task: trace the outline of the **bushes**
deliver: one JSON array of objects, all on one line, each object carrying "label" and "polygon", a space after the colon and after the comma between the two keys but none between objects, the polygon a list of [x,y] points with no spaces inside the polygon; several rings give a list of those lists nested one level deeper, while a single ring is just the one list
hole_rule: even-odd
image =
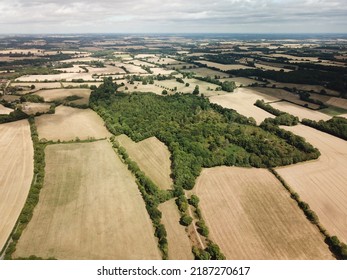
[{"label": "bushes", "polygon": [[189,200],[189,204],[190,204],[196,208],[197,208],[200,200],[199,199],[196,195],[193,194],[193,196],[192,194]]},{"label": "bushes", "polygon": [[185,213],[188,208],[188,202],[185,196],[183,195],[179,196],[176,200],[176,203],[180,212],[183,213]]},{"label": "bushes", "polygon": [[189,226],[192,222],[193,221],[192,217],[191,217],[188,215],[185,214],[181,216],[180,220],[180,224],[184,226]]},{"label": "bushes", "polygon": [[265,130],[275,134],[279,137],[283,139],[289,144],[295,147],[299,150],[303,152],[300,157],[294,157],[292,163],[296,163],[303,160],[315,159],[319,157],[320,153],[318,149],[314,148],[312,145],[305,141],[306,140],[302,137],[298,136],[291,132],[280,128],[276,125],[270,121],[264,120],[266,121],[261,122],[260,127]]},{"label": "bushes", "polygon": [[329,246],[330,250],[336,255],[338,259],[347,260],[347,245],[341,242],[340,241],[336,236],[331,236],[333,237],[328,236],[325,241]]},{"label": "bushes", "polygon": [[194,255],[196,260],[224,260],[226,259],[224,255],[222,254],[218,245],[210,241],[209,242],[205,250],[200,249],[194,246],[193,245],[192,251]]},{"label": "bushes", "polygon": [[196,221],[196,226],[198,227],[198,231],[202,236],[207,237],[208,237],[209,233],[209,230],[204,221],[205,220],[200,219],[197,223]]}]

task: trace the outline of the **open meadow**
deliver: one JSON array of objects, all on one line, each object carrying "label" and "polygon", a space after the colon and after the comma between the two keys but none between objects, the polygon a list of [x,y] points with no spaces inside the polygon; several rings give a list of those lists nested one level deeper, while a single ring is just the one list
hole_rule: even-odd
[{"label": "open meadow", "polygon": [[218,167],[203,170],[196,183],[194,191],[200,199],[200,207],[207,225],[210,230],[210,238],[218,244],[227,259],[252,259],[256,260],[265,259],[333,259],[327,245],[324,242],[324,238],[315,226],[308,221],[295,202],[274,175],[265,169],[259,169],[228,167]]},{"label": "open meadow", "polygon": [[193,260],[192,247],[190,241],[186,232],[185,227],[179,224],[180,216],[177,206],[173,198],[172,200],[166,202],[159,205],[159,209],[162,213],[162,222],[165,227],[167,232],[169,259],[172,260]]},{"label": "open meadow", "polygon": [[63,106],[58,106],[55,111],[55,114],[49,114],[40,116],[36,118],[36,122],[39,136],[40,139],[59,141],[57,140],[66,141],[75,140],[76,138],[83,139],[95,138],[97,139],[111,136],[107,130],[102,120],[95,112],[90,109],[80,109]]},{"label": "open meadow", "polygon": [[330,234],[338,236],[340,240],[347,242],[347,172],[347,142],[339,138],[303,125],[298,125],[293,127],[285,127],[283,128],[305,138],[310,143],[320,150],[321,154],[320,159],[310,162],[302,163],[285,167],[281,167],[276,169],[286,182],[300,195],[303,200],[309,204],[312,210],[316,212],[322,225],[327,229]]},{"label": "open meadow", "polygon": [[0,252],[10,235],[21,212],[27,197],[31,184],[33,176],[33,154],[34,154],[29,124],[27,120],[12,122],[13,123],[0,124],[0,153],[1,157],[0,162],[0,211],[1,215],[0,230]]},{"label": "open meadow", "polygon": [[161,259],[151,221],[147,213],[143,200],[132,175],[114,152],[109,142],[104,140],[91,143],[60,144],[47,146],[46,151],[46,172],[44,184],[40,194],[40,200],[34,212],[33,217],[19,240],[15,254],[18,257],[27,257],[33,254],[44,258],[53,257],[60,259]]},{"label": "open meadow", "polygon": [[173,183],[170,176],[171,172],[171,168],[170,153],[166,145],[159,141],[156,137],[152,137],[144,140],[137,143],[132,140],[124,134],[116,137],[121,146],[125,148],[131,159],[135,161],[143,172],[157,185],[162,189],[170,189]]}]

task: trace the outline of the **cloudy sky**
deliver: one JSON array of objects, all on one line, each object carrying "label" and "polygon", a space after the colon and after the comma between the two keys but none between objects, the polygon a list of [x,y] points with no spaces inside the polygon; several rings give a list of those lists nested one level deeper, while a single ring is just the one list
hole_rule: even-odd
[{"label": "cloudy sky", "polygon": [[0,0],[0,33],[153,33],[189,33],[193,32],[232,33],[347,33],[347,0],[221,0],[217,1],[209,0],[71,0]]}]

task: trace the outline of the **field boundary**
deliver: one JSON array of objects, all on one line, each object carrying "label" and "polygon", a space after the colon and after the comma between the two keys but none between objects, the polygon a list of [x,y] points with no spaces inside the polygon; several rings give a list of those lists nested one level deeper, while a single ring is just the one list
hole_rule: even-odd
[{"label": "field boundary", "polygon": [[312,224],[316,226],[321,234],[325,237],[324,241],[329,247],[329,249],[335,258],[339,260],[347,260],[347,253],[343,251],[347,249],[346,244],[340,242],[336,236],[331,236],[325,228],[321,224],[318,217],[314,211],[310,209],[309,205],[305,202],[301,200],[299,194],[294,191],[279,174],[274,168],[267,169],[279,180],[282,185],[289,193],[291,198],[296,201],[299,207],[303,212],[306,217]]},{"label": "field boundary", "polygon": [[145,173],[141,171],[136,162],[132,161],[127,153],[125,148],[121,146],[114,136],[110,138],[110,141],[114,150],[124,164],[126,164],[128,168],[135,177],[136,179],[136,183],[146,206],[146,209],[150,218],[155,229],[155,235],[158,239],[158,247],[161,251],[163,260],[168,260],[168,248],[167,233],[165,227],[161,222],[162,212],[158,209],[158,205],[172,198],[172,191],[162,190],[156,185],[154,184],[152,180],[146,177]]},{"label": "field boundary", "polygon": [[[25,203],[17,221],[11,234],[4,248],[6,247],[4,259],[8,260],[12,259],[12,254],[15,252],[17,243],[23,231],[26,227],[32,218],[33,212],[39,200],[39,195],[42,188],[45,174],[45,151],[46,143],[40,143],[35,123],[35,119],[33,117],[29,117],[28,122],[29,120],[32,141],[34,146],[34,172],[32,181],[30,189]],[[29,259],[41,259],[35,256],[30,256]]]}]

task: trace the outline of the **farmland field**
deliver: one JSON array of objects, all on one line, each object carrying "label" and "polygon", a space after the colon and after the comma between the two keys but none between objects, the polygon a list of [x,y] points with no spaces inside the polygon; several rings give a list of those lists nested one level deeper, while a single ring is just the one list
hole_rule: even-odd
[{"label": "farmland field", "polygon": [[152,57],[150,58],[148,58],[147,61],[152,63],[164,65],[176,64],[180,64],[181,62],[171,58]]},{"label": "farmland field", "polygon": [[29,83],[31,82],[13,82],[12,81],[11,86],[16,87],[14,86],[28,87],[28,88],[32,85],[36,86],[35,87],[35,89],[29,91],[33,91],[41,89],[62,88],[61,87],[61,83],[59,82],[46,82],[42,83],[36,82]]},{"label": "farmland field", "polygon": [[324,238],[315,226],[308,221],[295,202],[277,179],[268,171],[264,169],[251,169],[232,167],[218,167],[203,170],[198,179],[194,190],[200,199],[200,206],[206,222],[210,230],[210,238],[220,246],[227,259],[333,259],[327,246],[324,242]]},{"label": "farmland field", "polygon": [[39,96],[43,97],[46,102],[49,102],[57,100],[62,100],[69,96],[71,96],[75,95],[83,98],[79,99],[73,102],[78,102],[78,104],[88,104],[91,91],[90,89],[84,89],[78,88],[80,89],[61,89],[43,90],[37,91],[35,94]]},{"label": "farmland field", "polygon": [[98,86],[103,83],[101,82],[84,82],[80,83],[74,82],[62,82],[62,84],[64,88],[71,87],[76,87],[87,86],[89,87],[93,85]]},{"label": "farmland field", "polygon": [[[142,83],[138,83],[133,84],[126,84],[125,86],[119,87],[118,91],[122,91],[130,93],[131,92],[152,92],[156,94],[161,94],[163,90],[163,89],[152,84],[143,85]],[[127,87],[129,89],[124,89]]]},{"label": "farmland field", "polygon": [[282,99],[296,104],[301,106],[305,106],[306,103],[308,107],[308,108],[315,109],[319,109],[319,105],[305,101],[301,100],[298,94],[291,93],[283,89],[279,89],[263,87],[255,87],[257,88],[252,88],[252,89],[264,94],[277,98],[278,98],[278,101],[282,100]]},{"label": "farmland field", "polygon": [[305,61],[318,62],[319,58],[317,57],[304,57],[289,55],[288,54],[276,53],[277,54],[272,54],[269,56],[274,57],[281,57],[289,59],[295,61]]},{"label": "farmland field", "polygon": [[334,98],[329,99],[326,103],[330,105],[331,105],[345,109],[347,109],[347,99],[340,98],[336,98],[332,97]]},{"label": "farmland field", "polygon": [[222,64],[208,61],[202,60],[201,60],[196,61],[196,62],[207,65],[209,67],[213,67],[219,69],[223,71],[233,70],[246,69],[253,69],[253,67],[251,67],[239,64]]},{"label": "farmland field", "polygon": [[305,118],[317,121],[322,120],[327,120],[331,118],[331,117],[323,113],[302,107],[302,106],[297,105],[284,101],[280,102],[272,103],[271,106],[282,111],[286,112],[298,117],[301,121],[304,117]]},{"label": "farmland field", "polygon": [[322,86],[318,85],[299,84],[288,83],[274,82],[272,81],[270,85],[268,86],[276,85],[276,87],[281,87],[295,88],[299,90],[303,90],[310,91],[319,92],[323,90],[324,90],[330,95],[334,96],[338,96],[339,94],[338,92],[330,89],[328,89]]},{"label": "farmland field", "polygon": [[291,70],[279,67],[263,64],[259,63],[255,63],[256,68],[262,69],[265,70],[269,70],[278,71],[283,70],[285,72],[289,72],[293,70]]},{"label": "farmland field", "polygon": [[218,71],[207,68],[201,67],[203,68],[186,69],[181,71],[186,72],[192,72],[196,73],[197,76],[202,77],[208,76],[213,78],[216,76],[223,78],[225,78],[229,77],[229,74],[228,74]]},{"label": "farmland field", "polygon": [[153,73],[153,75],[159,75],[157,74],[164,75],[169,75],[175,71],[173,70],[168,70],[161,68],[150,68]]},{"label": "farmland field", "polygon": [[233,78],[224,78],[219,80],[224,81],[234,81],[238,87],[242,85],[243,86],[248,86],[255,83],[261,84],[263,83],[256,80],[248,78],[240,77],[235,77]]},{"label": "farmland field", "polygon": [[80,73],[61,73],[57,74],[39,75],[25,75],[20,77],[15,80],[18,81],[24,82],[49,81],[59,81],[63,80],[70,81],[73,79],[81,79],[89,81],[90,80],[98,80],[93,78],[91,73],[88,73],[82,72]]},{"label": "farmland field", "polygon": [[89,109],[79,109],[63,106],[58,106],[56,109],[55,114],[43,115],[36,118],[36,122],[39,136],[40,139],[55,140],[53,141],[61,140],[68,141],[73,140],[77,137],[80,139],[87,139],[92,137],[97,138],[102,138],[110,136],[110,134],[106,129],[102,120],[95,112]]},{"label": "farmland field", "polygon": [[14,109],[8,108],[6,107],[1,104],[0,105],[0,115],[3,114],[10,114],[13,110]]},{"label": "farmland field", "polygon": [[156,67],[156,65],[151,63],[146,62],[138,60],[132,60],[128,62],[138,66],[145,66],[152,67]]},{"label": "farmland field", "polygon": [[270,97],[253,90],[249,89],[242,88],[238,88],[232,93],[228,93],[223,95],[213,96],[209,98],[211,103],[215,103],[227,108],[236,110],[239,113],[248,117],[253,117],[259,125],[265,118],[271,117],[275,117],[273,115],[253,105],[259,99],[263,99],[267,102],[274,101],[277,99],[276,98]]},{"label": "farmland field", "polygon": [[27,198],[33,175],[33,148],[29,124],[27,120],[23,120],[5,124],[0,124],[0,153],[1,157],[0,164],[0,211],[1,215],[0,230],[0,252],[3,247],[11,232],[17,220]]},{"label": "farmland field", "polygon": [[179,224],[180,216],[176,205],[174,200],[171,200],[159,205],[159,209],[162,213],[162,222],[165,227],[167,232],[168,246],[169,251],[168,256],[169,254],[169,259],[174,260],[188,260],[186,259],[192,260],[193,258],[191,246],[190,241],[185,231],[185,227]]},{"label": "farmland field", "polygon": [[27,114],[30,115],[34,115],[37,113],[44,113],[48,112],[50,108],[50,104],[44,103],[36,103],[26,102],[22,104],[22,111]]},{"label": "farmland field", "polygon": [[46,146],[46,176],[39,203],[35,209],[33,217],[21,237],[17,245],[16,256],[27,257],[34,254],[45,258],[53,256],[58,259],[161,259],[154,234],[153,228],[140,193],[137,188],[134,178],[114,152],[109,142],[104,141],[89,143],[62,144]]},{"label": "farmland field", "polygon": [[[215,89],[219,86],[214,84],[203,81],[196,79],[184,79],[184,84],[180,83],[175,80],[156,81],[155,84],[159,86],[163,86],[162,90],[165,88],[173,89],[177,86],[177,92],[190,93],[194,92],[195,86],[199,86],[199,91],[200,93],[205,95],[206,96],[210,95],[223,94],[227,92],[223,91],[215,91]],[[189,86],[186,86],[185,82],[189,84]],[[175,92],[174,90],[173,93]]]},{"label": "farmland field", "polygon": [[135,161],[143,172],[156,184],[162,189],[170,189],[173,183],[170,177],[171,171],[170,167],[171,165],[170,157],[170,153],[165,145],[156,138],[152,137],[136,143],[129,138],[125,135],[121,135],[116,138],[119,142],[127,151],[131,159]]},{"label": "farmland field", "polygon": [[325,133],[303,125],[299,125],[292,127],[285,127],[285,129],[303,137],[320,150],[321,154],[320,158],[316,161],[293,165],[291,166],[278,168],[277,171],[284,179],[310,206],[317,214],[322,224],[328,231],[331,235],[336,235],[345,242],[347,242],[347,175],[346,171],[347,167],[347,142],[343,140]]},{"label": "farmland field", "polygon": [[72,73],[77,73],[86,72],[85,69],[81,68],[81,66],[85,67],[89,65],[73,65],[72,67],[64,68],[59,68],[55,69],[63,72]]},{"label": "farmland field", "polygon": [[143,69],[139,66],[134,65],[130,64],[122,63],[116,63],[116,66],[121,67],[125,67],[129,73],[134,74],[146,74],[147,72],[147,71]]}]

